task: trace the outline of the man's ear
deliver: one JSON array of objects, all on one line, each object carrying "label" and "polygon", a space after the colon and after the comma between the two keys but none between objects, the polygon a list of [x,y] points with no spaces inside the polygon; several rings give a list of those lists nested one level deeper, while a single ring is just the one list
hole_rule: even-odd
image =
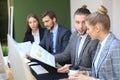
[{"label": "man's ear", "polygon": [[56,22],[56,18],[54,16],[53,21]]}]

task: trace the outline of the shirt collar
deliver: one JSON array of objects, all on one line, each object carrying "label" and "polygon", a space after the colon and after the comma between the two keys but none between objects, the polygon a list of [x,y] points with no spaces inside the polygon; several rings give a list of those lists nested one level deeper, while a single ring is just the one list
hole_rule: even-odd
[{"label": "shirt collar", "polygon": [[87,33],[83,35],[81,35],[81,38],[85,38],[89,35]]},{"label": "shirt collar", "polygon": [[32,35],[34,36],[38,36],[39,34],[39,28],[35,34],[32,30]]},{"label": "shirt collar", "polygon": [[53,32],[53,34],[57,32],[58,28],[58,24],[56,24],[54,29],[49,31],[52,32]]},{"label": "shirt collar", "polygon": [[104,45],[107,39],[110,35],[110,32],[105,39],[101,42],[100,41],[101,45]]}]

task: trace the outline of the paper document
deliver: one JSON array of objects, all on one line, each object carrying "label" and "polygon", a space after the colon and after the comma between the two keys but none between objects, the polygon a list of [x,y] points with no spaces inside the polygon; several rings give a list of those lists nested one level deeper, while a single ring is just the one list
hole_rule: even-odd
[{"label": "paper document", "polygon": [[49,72],[40,65],[35,65],[30,67],[35,71],[37,75],[42,74],[48,73]]},{"label": "paper document", "polygon": [[28,54],[29,56],[32,45],[30,41],[27,42],[17,43],[17,45],[19,49],[23,54],[24,55]]},{"label": "paper document", "polygon": [[40,61],[53,67],[55,67],[55,57],[47,51],[37,44],[35,43],[33,43],[30,53],[30,56]]},{"label": "paper document", "polygon": [[[18,43],[16,41],[16,46],[17,46],[19,51],[22,56],[27,57],[25,56],[30,54],[30,52],[32,45],[30,41],[26,41],[28,42],[24,42]],[[24,61],[27,63],[31,61],[29,60],[25,58],[24,57]]]}]

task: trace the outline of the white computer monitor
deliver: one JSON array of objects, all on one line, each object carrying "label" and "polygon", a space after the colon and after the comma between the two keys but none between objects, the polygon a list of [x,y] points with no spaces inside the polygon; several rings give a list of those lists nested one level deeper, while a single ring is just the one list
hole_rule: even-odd
[{"label": "white computer monitor", "polygon": [[8,52],[8,58],[10,62],[10,66],[14,80],[36,80],[33,76],[31,72],[30,71],[29,67],[28,66],[24,61],[24,57],[23,57],[18,49],[17,45],[14,39],[8,34],[7,36],[8,40],[8,50],[9,54]]},{"label": "white computer monitor", "polygon": [[0,45],[0,80],[7,80],[8,78],[7,72],[6,71],[6,67],[3,56],[3,50],[2,52],[1,42]]}]

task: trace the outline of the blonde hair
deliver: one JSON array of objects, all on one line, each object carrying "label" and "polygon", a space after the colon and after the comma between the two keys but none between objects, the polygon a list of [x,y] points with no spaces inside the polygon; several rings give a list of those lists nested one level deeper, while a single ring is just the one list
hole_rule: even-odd
[{"label": "blonde hair", "polygon": [[87,16],[86,20],[89,24],[94,26],[98,23],[102,25],[104,30],[109,31],[110,27],[110,19],[107,13],[107,9],[102,5],[101,5],[96,12],[93,13]]},{"label": "blonde hair", "polygon": [[102,5],[98,8],[98,12],[102,14],[105,14],[106,16],[107,12],[107,9]]}]

